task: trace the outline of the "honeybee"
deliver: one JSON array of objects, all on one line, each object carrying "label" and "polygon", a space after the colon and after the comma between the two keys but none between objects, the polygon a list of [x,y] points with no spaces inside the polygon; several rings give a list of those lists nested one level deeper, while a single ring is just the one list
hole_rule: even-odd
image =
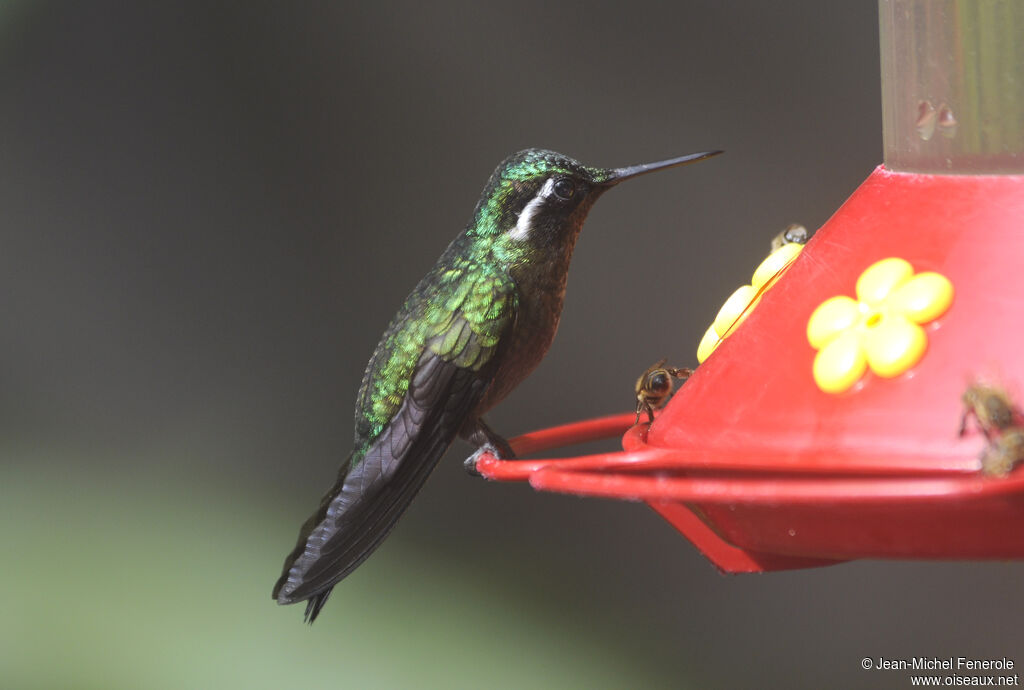
[{"label": "honeybee", "polygon": [[641,413],[646,412],[649,422],[653,422],[654,418],[653,411],[663,406],[672,393],[674,383],[673,378],[686,379],[694,372],[688,368],[678,368],[665,366],[666,359],[663,359],[647,369],[637,380],[635,385],[636,399],[636,419],[634,424],[639,423]]},{"label": "honeybee", "polygon": [[1018,464],[1024,460],[1024,429],[1018,423],[1020,419],[1020,412],[1002,389],[976,381],[966,389],[962,396],[964,410],[961,420],[959,432],[961,436],[966,432],[968,419],[972,417],[976,420],[977,425],[987,439],[987,443],[980,456],[982,471],[985,475],[1005,476]]},{"label": "honeybee", "polygon": [[1010,427],[1002,432],[996,439],[990,441],[981,454],[982,472],[987,475],[998,476],[1006,476],[1018,464],[1024,460],[1024,429],[1017,427]]},{"label": "honeybee", "polygon": [[991,441],[994,433],[1007,429],[1014,424],[1016,415],[1015,408],[1006,393],[1002,389],[979,382],[975,382],[966,389],[962,396],[964,408],[959,431],[960,437],[965,434],[969,417],[973,417],[984,434]]},{"label": "honeybee", "polygon": [[800,224],[793,223],[788,226],[774,237],[771,242],[771,252],[774,252],[787,243],[806,244],[810,238],[810,234],[806,227]]}]

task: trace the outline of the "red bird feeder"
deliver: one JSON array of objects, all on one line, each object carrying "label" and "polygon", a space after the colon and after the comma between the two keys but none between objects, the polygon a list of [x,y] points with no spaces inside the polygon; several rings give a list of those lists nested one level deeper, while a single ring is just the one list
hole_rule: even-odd
[{"label": "red bird feeder", "polygon": [[477,468],[493,480],[528,480],[535,489],[648,502],[725,572],[752,572],[823,565],[853,558],[1024,559],[1024,468],[999,477],[984,475],[980,458],[992,442],[977,423],[960,435],[964,390],[979,378],[1004,389],[1012,402],[1024,394],[1024,297],[1015,278],[1024,275],[1024,54],[1012,45],[1024,22],[993,37],[992,5],[956,0],[883,0],[881,5],[883,88],[886,165],[874,171],[827,223],[711,353],[651,425],[633,425],[633,413],[567,425],[514,438],[511,445],[520,456],[623,433],[623,451],[565,459],[505,461],[484,455]]}]

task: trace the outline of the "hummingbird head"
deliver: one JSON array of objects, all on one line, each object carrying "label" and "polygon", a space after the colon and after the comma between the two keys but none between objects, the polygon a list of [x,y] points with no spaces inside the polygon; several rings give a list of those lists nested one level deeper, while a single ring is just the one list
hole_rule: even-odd
[{"label": "hummingbird head", "polygon": [[510,156],[499,165],[492,175],[477,206],[467,235],[489,239],[495,248],[501,248],[515,257],[536,250],[571,249],[589,211],[596,199],[607,190],[621,182],[645,173],[698,161],[722,153],[717,151],[699,153],[649,164],[610,169],[589,167],[561,153],[540,149],[526,149]]}]

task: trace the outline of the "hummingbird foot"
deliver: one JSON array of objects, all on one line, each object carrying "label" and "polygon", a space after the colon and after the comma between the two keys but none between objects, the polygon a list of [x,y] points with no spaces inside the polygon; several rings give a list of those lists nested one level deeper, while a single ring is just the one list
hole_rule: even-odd
[{"label": "hummingbird foot", "polygon": [[477,464],[480,458],[485,454],[502,459],[500,450],[496,447],[488,443],[481,446],[470,456],[464,460],[464,468],[467,473],[474,477],[483,477],[482,473],[477,468]]},{"label": "hummingbird foot", "polygon": [[481,419],[476,419],[467,424],[461,433],[462,437],[472,444],[478,446],[476,451],[464,461],[464,468],[471,476],[482,477],[477,468],[478,459],[485,453],[502,460],[512,459],[516,457],[514,452],[510,445],[505,439],[495,432]]}]

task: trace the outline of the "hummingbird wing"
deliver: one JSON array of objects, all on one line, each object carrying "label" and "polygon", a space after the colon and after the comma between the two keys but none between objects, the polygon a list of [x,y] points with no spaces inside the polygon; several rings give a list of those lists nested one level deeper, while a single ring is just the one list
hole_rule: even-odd
[{"label": "hummingbird wing", "polygon": [[[382,346],[399,331],[412,330],[420,354],[408,376],[395,376],[395,348],[379,348],[369,366],[360,397],[377,382],[377,399],[388,400],[389,385],[406,380],[407,386],[384,427],[359,449],[341,469],[338,480],[300,531],[298,543],[288,558],[273,595],[281,605],[309,599],[305,619],[313,622],[334,586],[367,558],[389,533],[483,396],[499,358],[495,356],[503,337],[514,326],[516,311],[515,285],[504,275],[463,282],[453,296],[443,303],[444,312],[430,300],[424,300],[421,308],[404,310],[382,339]],[[392,356],[379,357],[382,350],[392,352]]]}]

